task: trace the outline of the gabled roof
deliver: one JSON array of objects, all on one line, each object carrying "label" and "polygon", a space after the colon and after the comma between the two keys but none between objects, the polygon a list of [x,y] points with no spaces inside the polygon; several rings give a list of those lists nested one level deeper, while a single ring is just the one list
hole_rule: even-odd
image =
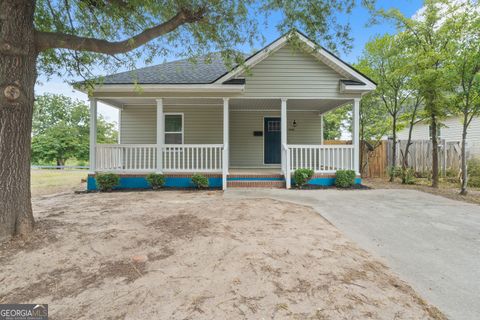
[{"label": "gabled roof", "polygon": [[376,83],[368,77],[323,47],[315,43],[302,33],[297,30],[293,30],[292,32],[287,33],[246,59],[244,65],[237,66],[216,80],[215,83],[223,83],[239,75],[247,68],[252,68],[252,67],[265,59],[273,53],[283,47],[288,43],[289,39],[295,36],[305,45],[311,50],[313,55],[321,61],[348,79],[344,81],[353,81],[350,83],[342,83],[341,90],[353,90],[351,89],[368,91],[376,89]]},{"label": "gabled roof", "polygon": [[142,84],[208,84],[213,82],[229,70],[225,65],[220,53],[214,53],[197,58],[194,63],[188,59],[179,60],[133,70],[106,76],[103,79],[103,84],[131,84],[135,83]]},{"label": "gabled roof", "polygon": [[344,77],[340,82],[340,91],[370,91],[375,89],[376,84],[365,75],[324,48],[318,45],[298,31],[294,30],[277,39],[262,49],[245,59],[244,63],[228,70],[219,52],[197,58],[195,62],[185,59],[161,64],[106,76],[103,79],[102,85],[131,85],[135,84],[168,85],[227,85],[244,85],[246,80],[237,78],[246,68],[250,68],[266,58],[274,52],[286,45],[292,36],[297,36],[312,52],[314,56]]}]

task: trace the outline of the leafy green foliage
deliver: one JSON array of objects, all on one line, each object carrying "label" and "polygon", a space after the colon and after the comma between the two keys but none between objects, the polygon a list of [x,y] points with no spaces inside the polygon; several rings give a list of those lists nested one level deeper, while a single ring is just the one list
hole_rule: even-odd
[{"label": "leafy green foliage", "polygon": [[346,105],[346,106],[338,108],[329,112],[324,115],[324,140],[339,140],[341,137],[343,131],[350,130],[351,119],[351,115],[352,105]]},{"label": "leafy green foliage", "polygon": [[[88,108],[84,103],[62,95],[47,94],[36,97],[32,127],[32,163],[38,163],[42,162],[47,163],[55,162],[58,165],[64,165],[66,160],[73,158],[80,160],[87,161],[89,156],[89,113]],[[115,128],[115,124],[107,122],[100,114],[97,120],[97,141],[100,143],[116,143],[118,134]]]},{"label": "leafy green foliage", "polygon": [[470,160],[469,159],[467,169],[468,167],[468,186],[473,187],[480,188],[480,159],[476,158],[474,158]]},{"label": "leafy green foliage", "polygon": [[351,170],[337,170],[336,173],[335,185],[339,188],[348,188],[352,187],[355,183],[356,174],[355,171]]},{"label": "leafy green foliage", "polygon": [[391,177],[397,178],[402,176],[402,167],[396,166],[393,167],[391,166],[387,168],[388,172],[388,175]]},{"label": "leafy green foliage", "polygon": [[158,189],[162,188],[165,184],[166,180],[165,176],[163,174],[151,173],[146,176],[147,183],[148,182],[153,189]]},{"label": "leafy green foliage", "polygon": [[404,184],[411,185],[415,184],[416,180],[415,175],[415,171],[411,168],[406,168],[402,170],[402,183]]},{"label": "leafy green foliage", "polygon": [[208,178],[201,174],[195,174],[193,175],[192,176],[192,182],[196,188],[200,189],[209,187],[209,183]]},{"label": "leafy green foliage", "polygon": [[300,188],[307,184],[309,180],[313,177],[314,173],[315,172],[311,169],[304,168],[300,168],[295,170],[293,175],[295,182],[296,186]]},{"label": "leafy green foliage", "polygon": [[[351,45],[349,20],[337,19],[337,13],[348,14],[358,4],[371,9],[375,1],[371,0],[305,1],[285,1],[267,0],[259,2],[253,0],[225,1],[197,0],[164,1],[140,0],[116,1],[94,0],[73,1],[37,0],[34,21],[37,31],[52,32],[113,41],[122,41],[169,20],[181,12],[193,18],[170,32],[149,42],[140,48],[124,53],[113,55],[102,54],[79,50],[53,49],[41,52],[38,61],[38,69],[42,74],[73,77],[80,76],[85,79],[93,78],[92,70],[99,67],[109,74],[119,68],[133,69],[136,62],[150,63],[154,58],[170,57],[175,55],[191,58],[211,52],[221,52],[229,68],[244,57],[232,48],[247,44],[251,46],[256,42],[264,40],[258,27],[270,23],[272,14],[279,14],[275,27],[281,34],[296,28],[303,30],[308,36],[335,51],[339,49],[349,50]],[[132,39],[131,46],[136,45]]]},{"label": "leafy green foliage", "polygon": [[473,158],[468,161],[468,174],[471,176],[479,176],[480,178],[480,159],[478,158]]},{"label": "leafy green foliage", "polygon": [[360,106],[360,139],[363,141],[367,141],[376,146],[380,141],[391,129],[392,122],[385,108],[381,107],[382,103],[379,96],[375,93],[371,93],[364,96],[361,101]]},{"label": "leafy green foliage", "polygon": [[[408,67],[410,57],[406,49],[405,40],[403,34],[392,35],[388,34],[374,38],[373,40],[367,43],[362,58],[358,64],[361,70],[374,79],[377,83],[377,88],[375,92],[371,93],[371,102],[378,102],[377,106],[384,110],[387,121],[390,125],[388,132],[393,139],[392,148],[392,159],[390,165],[395,166],[397,147],[397,132],[402,126],[400,120],[402,115],[406,110],[405,105],[411,93],[410,71]],[[386,125],[380,125],[379,127],[380,131]],[[367,110],[371,113],[376,111],[371,110]],[[394,181],[392,175],[390,181]],[[372,121],[364,119],[365,122]]]},{"label": "leafy green foliage", "polygon": [[379,15],[393,21],[397,26],[408,48],[410,72],[409,78],[423,100],[426,117],[431,126],[432,154],[432,187],[438,187],[439,174],[437,144],[438,146],[438,134],[436,129],[440,120],[448,114],[448,91],[451,80],[448,75],[448,61],[452,55],[457,54],[452,45],[458,37],[459,31],[463,26],[457,22],[457,15],[471,10],[465,10],[463,2],[436,0],[425,0],[422,11],[417,15],[411,18],[405,17],[397,8],[386,11],[380,10]]},{"label": "leafy green foliage", "polygon": [[120,178],[119,175],[112,173],[97,173],[95,179],[96,177],[96,183],[99,190],[103,192],[107,192],[112,191],[114,187],[118,186],[120,182]]}]

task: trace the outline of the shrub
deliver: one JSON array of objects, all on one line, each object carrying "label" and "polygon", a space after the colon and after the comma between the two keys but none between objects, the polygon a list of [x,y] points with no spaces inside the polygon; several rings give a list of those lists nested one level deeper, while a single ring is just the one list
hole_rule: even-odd
[{"label": "shrub", "polygon": [[294,175],[295,184],[299,187],[301,188],[303,186],[311,179],[314,173],[314,171],[310,169],[304,168],[300,168],[295,170]]},{"label": "shrub", "polygon": [[146,176],[147,183],[148,182],[154,190],[162,188],[165,184],[166,180],[164,175],[163,174],[151,173]]},{"label": "shrub", "polygon": [[446,177],[451,178],[458,178],[460,173],[459,170],[450,168],[446,170]]},{"label": "shrub", "polygon": [[393,167],[392,166],[388,167],[388,173],[389,177],[392,177],[397,178],[402,176],[402,167],[397,166]]},{"label": "shrub", "polygon": [[476,158],[474,158],[470,160],[469,159],[467,168],[468,176],[468,186],[473,187],[480,187],[480,159]]},{"label": "shrub", "polygon": [[427,170],[428,171],[421,171],[415,172],[415,177],[421,179],[430,179],[432,174],[431,171]]},{"label": "shrub", "polygon": [[411,168],[406,168],[404,173],[403,182],[404,184],[411,185],[415,184],[416,181],[415,176],[415,171]]},{"label": "shrub", "polygon": [[472,176],[468,178],[468,182],[467,183],[469,187],[480,188],[480,177],[478,176]]},{"label": "shrub", "polygon": [[101,173],[96,175],[96,182],[97,186],[100,191],[105,192],[111,191],[114,187],[119,185],[120,179],[119,175],[112,173]]},{"label": "shrub", "polygon": [[192,182],[195,186],[195,187],[199,189],[203,188],[207,188],[209,187],[209,183],[208,178],[203,175],[199,174],[194,174],[192,177]]},{"label": "shrub", "polygon": [[475,176],[476,177],[480,177],[480,159],[476,158],[474,158],[468,161],[467,169],[468,175],[471,177]]},{"label": "shrub", "polygon": [[355,171],[351,170],[337,170],[336,172],[336,176],[335,185],[340,188],[348,188],[353,186],[355,182],[356,175]]}]

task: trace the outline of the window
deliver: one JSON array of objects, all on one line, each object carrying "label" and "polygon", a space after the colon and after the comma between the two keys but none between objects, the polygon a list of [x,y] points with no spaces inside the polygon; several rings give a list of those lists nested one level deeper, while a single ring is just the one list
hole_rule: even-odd
[{"label": "window", "polygon": [[277,132],[281,131],[281,122],[277,120],[269,120],[267,123],[267,130],[270,132]]},{"label": "window", "polygon": [[165,120],[165,144],[183,144],[183,114],[165,114],[164,118]]}]

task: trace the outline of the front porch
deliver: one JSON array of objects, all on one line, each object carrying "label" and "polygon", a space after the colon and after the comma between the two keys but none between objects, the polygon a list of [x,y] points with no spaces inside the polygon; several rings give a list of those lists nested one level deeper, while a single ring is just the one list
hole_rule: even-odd
[{"label": "front porch", "polygon": [[[224,188],[244,186],[277,187],[291,188],[293,171],[299,168],[308,168],[314,170],[315,176],[311,183],[325,185],[334,184],[334,175],[337,170],[354,170],[359,173],[358,115],[360,99],[306,99],[292,98],[247,99],[231,97],[215,98],[107,98],[91,99],[91,136],[89,189],[95,189],[94,174],[98,172],[114,172],[120,174],[125,188],[146,188],[145,175],[152,172],[163,173],[167,178],[167,187],[191,187],[191,174],[198,173],[206,175],[209,179],[211,186]],[[352,144],[346,145],[323,144],[323,114],[345,104],[352,104]],[[96,112],[98,100],[120,109],[120,144],[108,145],[96,143]],[[177,129],[171,123],[177,123]],[[142,116],[144,110],[149,112]]]}]

